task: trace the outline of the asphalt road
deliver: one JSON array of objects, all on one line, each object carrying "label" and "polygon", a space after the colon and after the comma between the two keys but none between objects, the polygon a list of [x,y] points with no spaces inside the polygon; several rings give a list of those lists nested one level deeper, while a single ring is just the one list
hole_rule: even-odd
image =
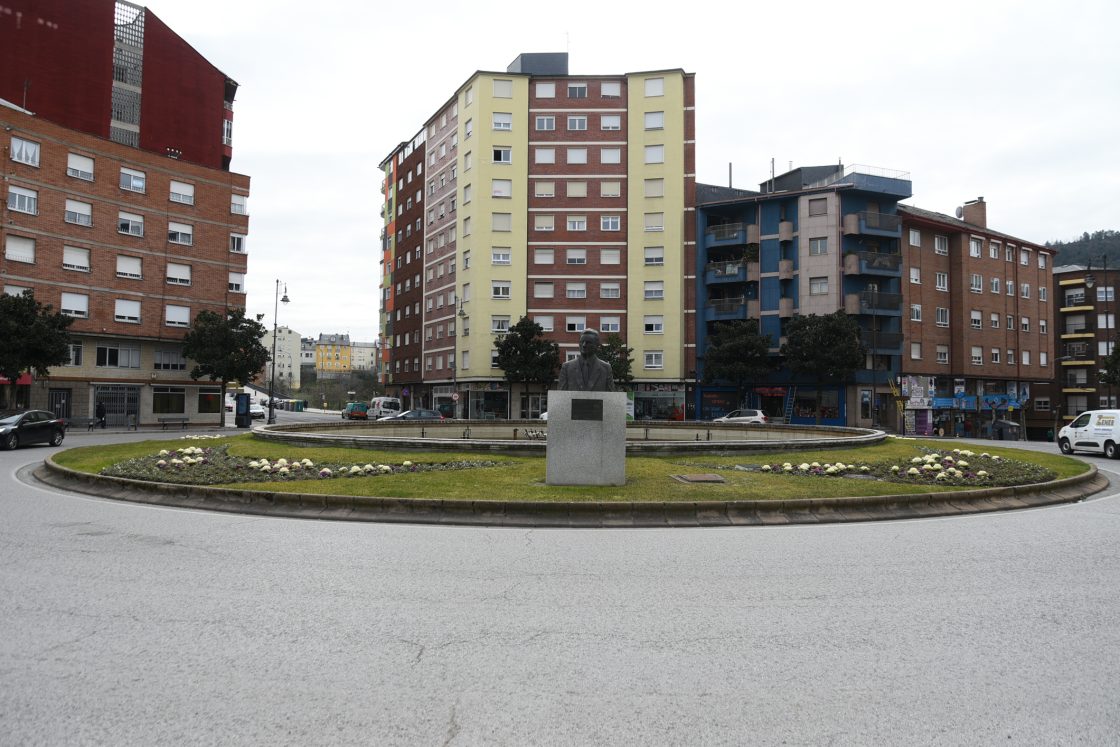
[{"label": "asphalt road", "polygon": [[[0,744],[591,744],[1116,744],[1120,728],[1120,502],[1114,490],[1080,505],[958,518],[823,526],[663,530],[543,530],[385,525],[246,517],[118,503],[43,489],[22,481],[50,447],[33,447],[0,454]],[[136,438],[135,434],[74,434],[65,446]],[[1115,480],[1119,463],[1092,459]]]}]

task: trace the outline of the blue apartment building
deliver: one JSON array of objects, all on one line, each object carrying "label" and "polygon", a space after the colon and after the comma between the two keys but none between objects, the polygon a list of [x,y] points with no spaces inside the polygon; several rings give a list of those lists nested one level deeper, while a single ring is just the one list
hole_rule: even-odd
[{"label": "blue apartment building", "polygon": [[[779,354],[787,322],[796,315],[826,315],[841,309],[858,319],[868,354],[864,370],[857,371],[852,382],[820,391],[824,425],[891,426],[895,421],[895,378],[900,370],[902,342],[902,227],[897,203],[911,196],[911,181],[907,173],[869,167],[836,165],[798,168],[765,181],[757,192],[697,184],[696,379],[692,404],[698,419],[712,419],[740,406],[761,408],[774,420],[796,423],[815,423],[818,393],[816,382],[799,380],[780,365]],[[749,389],[743,402],[737,402],[736,387],[718,382],[704,385],[704,354],[710,336],[720,321],[757,318],[761,333],[768,336],[777,369]]]}]

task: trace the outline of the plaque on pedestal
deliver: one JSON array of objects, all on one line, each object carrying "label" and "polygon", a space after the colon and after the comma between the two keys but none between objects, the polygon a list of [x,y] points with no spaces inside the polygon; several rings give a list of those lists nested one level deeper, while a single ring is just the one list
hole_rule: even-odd
[{"label": "plaque on pedestal", "polygon": [[548,422],[546,483],[550,485],[589,485],[620,486],[625,484],[626,422],[626,392],[554,391],[548,392]]}]

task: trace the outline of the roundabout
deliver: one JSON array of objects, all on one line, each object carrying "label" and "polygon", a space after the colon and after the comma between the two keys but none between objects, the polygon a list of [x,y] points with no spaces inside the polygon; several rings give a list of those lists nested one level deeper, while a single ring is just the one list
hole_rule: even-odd
[{"label": "roundabout", "polygon": [[[259,428],[212,451],[190,446],[169,453],[172,462],[137,456],[122,469],[68,465],[68,454],[48,458],[36,474],[44,483],[125,501],[255,515],[371,522],[550,527],[690,527],[849,522],[968,514],[1073,502],[1102,490],[1109,482],[1092,467],[1063,472],[1003,467],[1000,455],[957,450],[957,456],[932,454],[927,442],[904,443],[879,431],[839,428],[729,426],[665,423],[635,425],[627,430],[628,485],[618,490],[599,488],[575,490],[545,486],[538,472],[547,437],[533,422],[495,423],[469,421],[431,424],[292,424]],[[325,465],[319,455],[339,454],[353,461]],[[756,461],[777,453],[777,462],[759,465]],[[447,455],[458,451],[470,458],[449,461]],[[312,461],[300,454],[315,454],[318,465],[309,472]],[[392,467],[390,453],[408,468]],[[800,463],[781,462],[791,452]],[[882,453],[900,463],[888,467]],[[253,449],[269,452],[252,460]]]}]

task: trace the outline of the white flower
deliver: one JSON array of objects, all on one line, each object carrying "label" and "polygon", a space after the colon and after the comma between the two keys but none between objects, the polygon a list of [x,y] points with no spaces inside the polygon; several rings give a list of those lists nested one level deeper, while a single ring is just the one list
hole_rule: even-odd
[{"label": "white flower", "polygon": [[168,464],[165,460],[161,459],[155,464],[160,467],[164,467]]},{"label": "white flower", "polygon": [[967,468],[970,464],[966,461],[962,460],[958,462],[957,461],[957,466],[963,468]]},{"label": "white flower", "polygon": [[947,456],[942,460],[947,462],[952,463],[955,461],[953,457],[949,456]]},{"label": "white flower", "polygon": [[359,474],[362,472],[362,468],[356,465],[354,465],[349,469],[349,473],[352,474]]},{"label": "white flower", "polygon": [[164,449],[159,451],[159,456],[164,457],[169,455],[169,454],[168,450]]},{"label": "white flower", "polygon": [[177,458],[174,458],[170,460],[171,465],[172,464],[179,465],[183,464],[182,460]]},{"label": "white flower", "polygon": [[1000,461],[1001,459],[1002,458],[998,455],[993,455],[992,458],[993,461]]},{"label": "white flower", "polygon": [[281,467],[287,466],[288,462],[285,458],[281,458],[277,460],[276,464]]},{"label": "white flower", "polygon": [[900,467],[896,465],[895,465],[891,467],[891,472],[896,474],[900,471]]},{"label": "white flower", "polygon": [[836,466],[831,466],[826,469],[826,474],[831,475],[835,475],[841,472]]},{"label": "white flower", "polygon": [[989,473],[983,470],[982,470],[978,472],[977,471],[977,476],[981,478],[987,478]]},{"label": "white flower", "polygon": [[259,470],[263,472],[271,472],[271,467],[269,464],[265,463],[264,465],[259,467]]},{"label": "white flower", "polygon": [[411,467],[413,463],[410,461],[403,461],[402,466],[406,468]]},{"label": "white flower", "polygon": [[920,473],[918,469],[914,467],[911,467],[907,472],[907,474],[912,476],[916,476],[920,475]]},{"label": "white flower", "polygon": [[960,452],[961,456],[970,457],[974,455],[971,451],[967,450],[963,450]]},{"label": "white flower", "polygon": [[281,467],[278,472],[280,474],[289,474],[289,468],[285,466],[286,467]]},{"label": "white flower", "polygon": [[798,469],[801,471],[807,471],[810,469],[810,465],[807,463],[803,463],[799,465]]},{"label": "white flower", "polygon": [[762,465],[761,470],[761,471],[766,472],[770,472],[771,470],[771,466],[769,465]]},{"label": "white flower", "polygon": [[784,472],[792,472],[793,468],[792,464],[788,463],[785,463],[782,468]]},{"label": "white flower", "polygon": [[926,460],[922,457],[915,457],[910,460],[912,464],[917,464],[921,463]]},{"label": "white flower", "polygon": [[821,467],[821,464],[819,462],[814,462],[809,466],[813,468],[817,468]]},{"label": "white flower", "polygon": [[304,458],[301,463],[302,463],[304,467],[314,467],[313,463],[310,459]]},{"label": "white flower", "polygon": [[870,471],[870,470],[869,466],[865,465],[864,465],[859,468],[862,473],[866,473]]},{"label": "white flower", "polygon": [[962,450],[958,449],[954,449],[953,448],[952,453],[956,454],[960,454]]},{"label": "white flower", "polygon": [[935,479],[938,480],[943,480],[948,478],[949,474],[946,472],[942,472],[942,473],[937,474]]},{"label": "white flower", "polygon": [[985,452],[980,455],[982,459],[983,458],[989,458],[989,454],[986,452]]},{"label": "white flower", "polygon": [[392,472],[392,467],[388,465],[379,465],[378,468],[380,472],[384,474]]}]

